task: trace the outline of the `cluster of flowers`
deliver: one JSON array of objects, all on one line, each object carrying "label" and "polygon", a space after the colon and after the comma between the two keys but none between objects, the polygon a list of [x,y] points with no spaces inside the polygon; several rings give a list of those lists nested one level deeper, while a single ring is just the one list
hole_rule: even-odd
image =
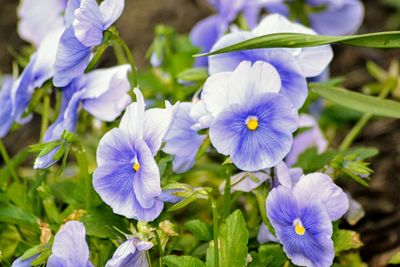
[{"label": "cluster of flowers", "polygon": [[[162,191],[160,173],[155,158],[160,149],[166,153],[174,156],[173,169],[176,173],[186,172],[193,167],[199,148],[207,136],[203,133],[208,130],[211,143],[220,154],[230,157],[233,164],[243,172],[232,177],[233,189],[248,192],[267,181],[273,186],[266,200],[267,213],[275,234],[263,224],[258,237],[260,242],[272,241],[281,243],[286,254],[294,264],[309,266],[331,266],[333,259],[332,222],[342,217],[349,209],[349,199],[330,177],[322,173],[303,174],[302,169],[290,168],[308,147],[316,146],[321,153],[327,148],[327,144],[313,116],[297,114],[308,96],[307,79],[324,75],[334,55],[330,46],[292,49],[262,49],[236,52],[202,58],[195,63],[199,66],[208,66],[210,76],[205,83],[200,98],[173,105],[166,101],[165,108],[145,109],[145,101],[140,90],[135,88],[136,102],[131,103],[128,73],[132,70],[126,65],[85,73],[95,47],[102,43],[104,33],[121,15],[124,5],[124,0],[105,0],[99,5],[93,0],[25,1],[20,9],[21,22],[19,29],[20,35],[38,48],[18,79],[7,78],[0,93],[0,137],[5,137],[13,123],[26,123],[32,117],[25,113],[35,89],[44,86],[51,78],[55,87],[60,88],[63,96],[59,116],[46,132],[43,142],[60,139],[64,130],[75,131],[81,107],[100,121],[113,121],[125,111],[118,128],[111,129],[101,140],[97,152],[97,168],[93,174],[93,187],[103,201],[111,207],[114,213],[141,221],[151,221],[157,218],[163,210],[164,202],[171,199],[169,192]],[[281,0],[234,0],[209,0],[218,13],[198,23],[191,33],[192,42],[206,52],[262,35],[281,32],[343,34],[354,32],[361,22],[363,9],[358,0],[338,1],[328,0],[308,1],[311,12],[309,23],[315,30],[288,20],[289,8]],[[47,266],[91,266],[84,226],[80,222],[72,221],[64,224],[55,237]],[[106,266],[148,266],[145,250],[152,248],[152,243],[128,236],[108,262]],[[58,151],[57,147],[45,155],[37,158],[34,167],[38,169],[48,168],[55,163],[54,156]],[[249,30],[242,30],[230,26],[239,14],[244,14]],[[17,259],[12,266],[29,266],[36,256],[25,260]],[[46,12],[45,21],[38,21],[35,12]],[[275,13],[261,19],[262,9]],[[293,136],[298,128],[307,128],[300,134]],[[275,167],[275,178],[270,175],[270,169]],[[258,178],[258,182],[250,179],[250,175]],[[338,13],[340,25],[336,25]]]}]

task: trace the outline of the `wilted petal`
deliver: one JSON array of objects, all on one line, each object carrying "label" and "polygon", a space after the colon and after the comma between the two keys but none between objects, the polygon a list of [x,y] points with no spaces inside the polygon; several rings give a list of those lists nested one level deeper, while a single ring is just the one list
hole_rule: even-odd
[{"label": "wilted petal", "polygon": [[352,198],[351,194],[347,192],[346,194],[349,200],[349,208],[345,216],[346,221],[351,225],[356,225],[360,219],[361,220],[365,215],[365,211],[362,206],[358,201],[353,198]]},{"label": "wilted petal", "polygon": [[84,225],[80,222],[76,221],[69,221],[61,228],[55,236],[52,249],[52,255],[48,258],[47,266],[52,267],[58,267],[62,266],[71,267],[76,266],[85,267],[90,264],[89,259],[89,250],[88,246],[86,242],[86,233]]}]

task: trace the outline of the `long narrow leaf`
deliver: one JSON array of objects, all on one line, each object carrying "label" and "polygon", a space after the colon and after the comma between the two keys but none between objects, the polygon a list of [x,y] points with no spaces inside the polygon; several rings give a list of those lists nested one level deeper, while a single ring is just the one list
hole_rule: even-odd
[{"label": "long narrow leaf", "polygon": [[311,90],[321,96],[337,104],[354,110],[379,116],[394,118],[399,119],[400,117],[400,103],[392,100],[387,100],[376,97],[369,96],[342,88],[336,87],[329,87],[316,84],[310,84]]},{"label": "long narrow leaf", "polygon": [[281,33],[265,35],[247,40],[209,53],[197,55],[195,56],[206,56],[224,53],[241,50],[267,48],[275,48],[279,47],[290,48],[311,47],[335,43],[339,43],[356,46],[375,48],[400,48],[400,31],[392,31],[388,32],[382,32],[348,36],[335,36],[313,35],[297,33]]}]

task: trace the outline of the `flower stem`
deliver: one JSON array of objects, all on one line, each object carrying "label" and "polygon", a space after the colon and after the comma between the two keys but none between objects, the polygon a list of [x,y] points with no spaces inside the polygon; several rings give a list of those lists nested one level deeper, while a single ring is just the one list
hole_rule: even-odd
[{"label": "flower stem", "polygon": [[75,156],[82,176],[84,180],[84,188],[85,204],[86,210],[89,210],[91,206],[91,180],[88,171],[88,166],[84,148],[82,146],[79,140],[77,140],[76,143]]},{"label": "flower stem", "polygon": [[210,195],[209,194],[209,198],[211,205],[213,216],[213,240],[214,246],[213,250],[214,254],[214,267],[219,267],[219,252],[218,248],[219,246],[218,237],[219,233],[218,216],[217,204],[214,198]]},{"label": "flower stem", "polygon": [[42,118],[40,136],[40,142],[43,142],[43,139],[48,127],[49,119],[50,100],[50,96],[47,94],[46,94],[43,99],[43,105]]},{"label": "flower stem", "polygon": [[224,191],[223,207],[223,211],[222,216],[223,220],[228,217],[230,213],[231,203],[231,174],[232,170],[231,170],[230,166],[227,167],[226,176],[226,181]]},{"label": "flower stem", "polygon": [[130,76],[131,85],[133,88],[137,87],[138,83],[137,78],[137,72],[136,67],[133,56],[129,47],[125,42],[123,39],[118,36],[117,42],[118,41],[124,51],[128,61],[131,67],[132,74],[128,76]]},{"label": "flower stem", "polygon": [[104,44],[99,45],[96,49],[96,51],[94,55],[92,60],[91,60],[89,64],[85,70],[85,73],[89,72],[95,68],[98,63],[105,52],[109,45],[108,41],[104,42],[102,43]]},{"label": "flower stem", "polygon": [[[346,136],[345,138],[339,147],[339,151],[343,151],[349,148],[354,141],[361,132],[362,130],[373,116],[373,115],[369,113],[365,113],[351,130]],[[383,83],[383,87],[381,92],[378,97],[381,99],[383,99],[387,97],[391,91],[395,89],[397,85],[397,83],[396,79],[390,77]]]},{"label": "flower stem", "polygon": [[0,141],[0,153],[11,175],[16,183],[21,183],[21,181],[16,172],[10,160],[10,158],[2,140],[1,138]]}]

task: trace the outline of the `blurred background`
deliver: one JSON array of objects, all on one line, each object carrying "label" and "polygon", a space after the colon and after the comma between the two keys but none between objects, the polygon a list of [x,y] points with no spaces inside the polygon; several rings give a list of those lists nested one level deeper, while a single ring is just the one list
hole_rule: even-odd
[{"label": "blurred background", "polygon": [[[385,119],[380,119],[369,123],[357,141],[357,145],[377,147],[380,151],[379,156],[374,159],[371,167],[374,171],[369,188],[362,188],[359,184],[351,183],[344,185],[363,206],[367,215],[355,226],[349,226],[360,232],[362,240],[365,245],[361,250],[362,258],[372,266],[382,266],[395,251],[400,251],[400,121]],[[139,68],[145,68],[148,64],[145,56],[154,36],[154,27],[160,23],[175,28],[178,33],[188,33],[196,22],[212,13],[212,9],[205,0],[126,0],[126,8],[117,25],[122,37],[129,45],[132,50]],[[345,77],[344,86],[356,90],[362,90],[364,85],[373,81],[365,68],[367,61],[373,61],[386,70],[392,60],[400,60],[400,50],[379,50],[339,46],[335,45],[335,56],[331,69],[332,77],[341,76]],[[17,23],[16,11],[18,4],[18,0],[0,0],[0,73],[11,73],[13,57],[27,45],[19,37],[16,31]],[[365,20],[359,32],[363,33],[390,30],[400,30],[400,0],[364,0],[366,12]],[[15,154],[19,149],[37,141],[40,125],[36,119],[5,139],[5,142],[11,154]],[[332,145],[338,145],[352,124],[352,120],[347,118],[342,127],[338,127]],[[113,57],[109,56],[103,61],[105,65],[113,64]]]}]

